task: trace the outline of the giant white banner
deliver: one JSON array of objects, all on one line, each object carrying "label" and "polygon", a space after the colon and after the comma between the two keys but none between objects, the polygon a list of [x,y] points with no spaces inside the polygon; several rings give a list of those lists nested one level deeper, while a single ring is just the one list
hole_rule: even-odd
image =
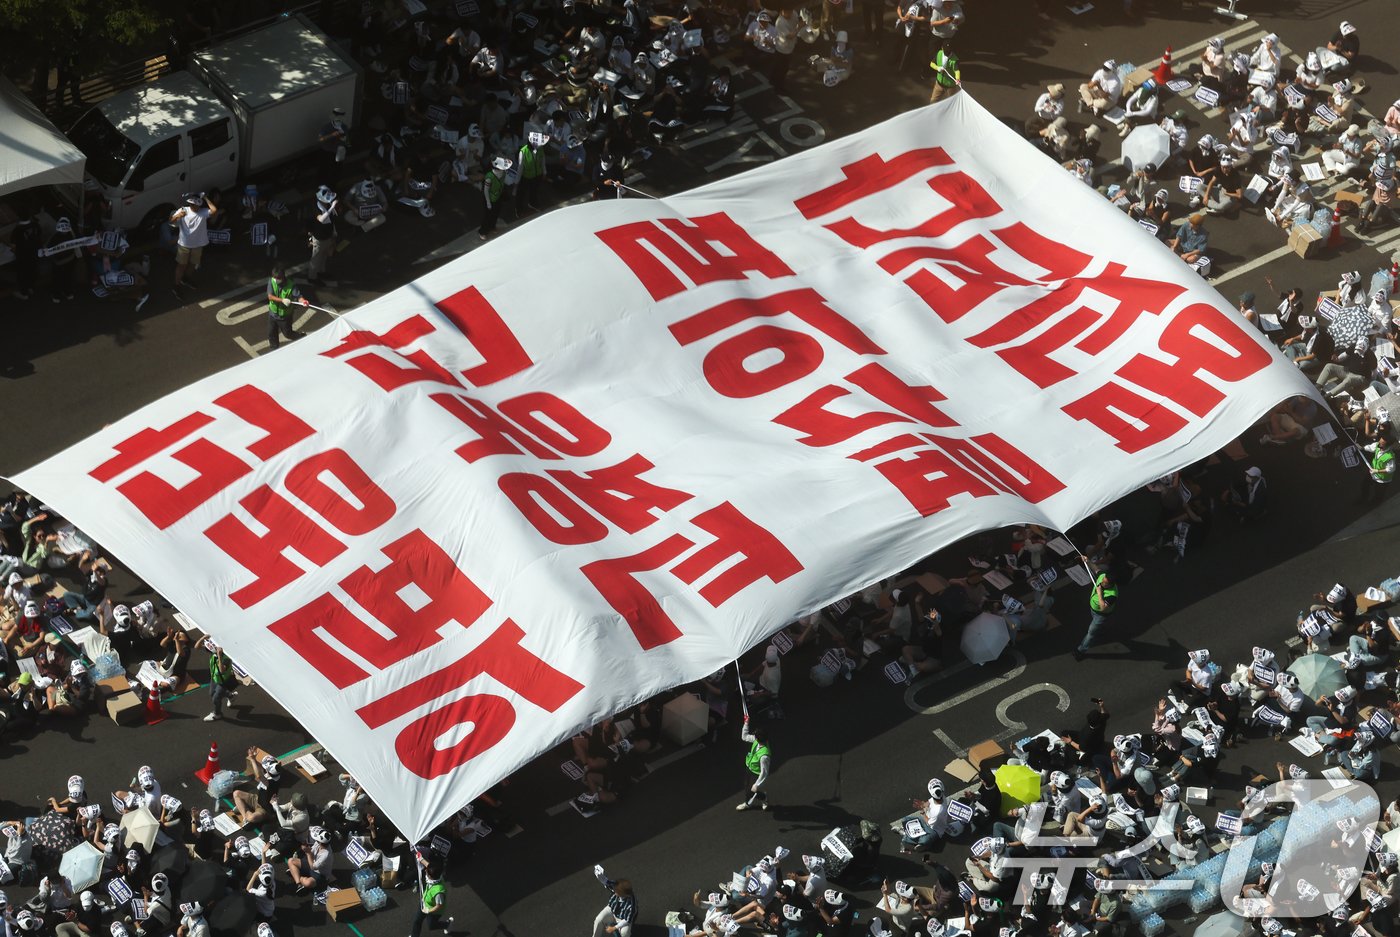
[{"label": "giant white banner", "polygon": [[974,531],[1028,521],[1062,530],[1115,497],[1224,446],[1274,403],[1310,387],[1184,263],[962,94],[840,141],[674,198],[600,203],[553,212],[277,352],[210,377],[144,408],[25,473],[17,481],[59,509],[205,628],[352,772],[405,834],[416,838],[491,784],[575,731],[640,699],[714,671],[794,617],[871,583]]}]

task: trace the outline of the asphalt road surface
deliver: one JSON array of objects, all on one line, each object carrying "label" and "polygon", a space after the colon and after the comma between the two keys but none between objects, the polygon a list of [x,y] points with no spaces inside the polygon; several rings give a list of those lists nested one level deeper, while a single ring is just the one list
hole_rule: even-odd
[{"label": "asphalt road surface", "polygon": [[[800,854],[849,817],[894,820],[952,758],[980,740],[1078,724],[1094,695],[1108,700],[1115,731],[1142,731],[1160,691],[1184,668],[1186,650],[1208,645],[1219,662],[1244,660],[1255,643],[1281,650],[1300,605],[1339,578],[1358,590],[1397,573],[1396,500],[1366,512],[1355,502],[1360,480],[1334,461],[1251,447],[1248,464],[1260,464],[1270,477],[1273,509],[1262,522],[1244,528],[1220,523],[1202,548],[1177,565],[1162,555],[1139,557],[1145,571],[1126,588],[1108,645],[1081,664],[1068,654],[1085,625],[1084,589],[1057,592],[1061,628],[1032,638],[988,669],[966,668],[902,691],[871,671],[825,691],[806,680],[810,653],[800,650],[785,663],[785,718],[774,729],[773,811],[763,814],[734,812],[745,775],[736,727],[713,746],[665,752],[623,802],[587,820],[566,805],[578,788],[558,771],[564,751],[545,756],[514,778],[507,797],[521,831],[495,835],[452,878],[450,905],[460,931],[476,934],[585,934],[606,896],[590,874],[594,862],[634,881],[641,902],[639,937],[658,937],[665,914],[780,844]],[[226,253],[208,252],[198,291],[184,303],[169,294],[170,261],[156,259],[154,299],[139,315],[113,303],[8,308],[8,337],[28,365],[1,383],[7,427],[0,471],[20,470],[162,394],[266,350],[262,294],[269,258],[236,239]],[[1366,109],[1379,116],[1400,92],[1400,78],[1383,53],[1400,36],[1391,1],[1240,0],[1246,22],[1225,21],[1204,4],[1160,2],[1142,24],[1125,22],[1111,0],[1079,17],[1046,0],[1043,16],[1027,1],[969,5],[959,42],[967,90],[1019,126],[1043,84],[1063,80],[1071,92],[1105,57],[1148,64],[1170,43],[1182,64],[1223,31],[1229,45],[1249,45],[1274,30],[1293,53],[1324,43],[1343,17],[1362,30]],[[121,728],[97,718],[0,747],[0,817],[31,815],[77,771],[94,792],[123,786],[141,763],[153,765],[165,788],[192,803],[200,801],[196,771],[213,737],[230,765],[252,744],[281,755],[312,741],[255,687],[239,694],[228,722],[204,724],[208,698],[199,690],[170,704],[172,718],[157,727]],[[729,127],[690,133],[639,166],[631,185],[658,194],[677,191],[833,139],[927,100],[927,85],[894,75],[886,59],[851,30],[858,54],[854,79],[832,90],[798,65],[783,96],[752,74],[741,76],[741,113]],[[475,245],[476,194],[461,188],[438,199],[435,219],[396,214],[382,230],[352,239],[314,301],[348,311]],[[1400,230],[1359,237],[1349,228],[1342,248],[1305,262],[1283,249],[1281,237],[1256,213],[1235,220],[1209,219],[1217,281],[1229,300],[1246,288],[1266,296],[1265,279],[1311,291],[1332,286],[1343,269],[1371,272],[1400,248]],[[1238,789],[1245,765],[1266,770],[1289,749],[1255,740],[1226,756],[1219,786]],[[294,896],[279,901],[278,935],[340,932],[343,928]],[[414,898],[398,890],[387,909],[354,925],[364,935],[406,934]],[[884,869],[890,877],[927,881],[923,867],[899,859],[888,836]],[[1187,103],[1193,132],[1224,133],[1223,118]],[[930,562],[932,569],[961,574],[965,544]],[[288,196],[308,199],[320,180],[303,178],[287,183]],[[295,784],[321,803],[337,795],[331,784]],[[1179,914],[1169,922],[1176,933],[1191,933],[1194,921]],[[121,577],[116,591],[140,596],[143,586]],[[295,238],[287,238],[285,261],[302,262]],[[329,319],[314,312],[298,327],[314,329]],[[951,845],[942,859],[959,864],[965,848]],[[1116,157],[1118,140],[1106,133],[1104,156]],[[1387,749],[1385,773],[1395,774],[1396,754]],[[858,907],[869,909],[872,892],[856,893]]]}]

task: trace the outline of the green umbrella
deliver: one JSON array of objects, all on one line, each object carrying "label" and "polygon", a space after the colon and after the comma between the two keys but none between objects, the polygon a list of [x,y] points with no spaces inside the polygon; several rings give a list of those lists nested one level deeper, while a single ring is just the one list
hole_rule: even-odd
[{"label": "green umbrella", "polygon": [[1007,764],[997,768],[995,772],[996,786],[1002,794],[1001,810],[1003,814],[1009,813],[1011,809],[1033,803],[1040,799],[1041,780],[1038,772],[1028,766]]},{"label": "green umbrella", "polygon": [[1347,684],[1345,670],[1339,662],[1329,656],[1315,653],[1300,657],[1288,667],[1288,672],[1293,674],[1298,680],[1300,691],[1312,699],[1332,694]]}]

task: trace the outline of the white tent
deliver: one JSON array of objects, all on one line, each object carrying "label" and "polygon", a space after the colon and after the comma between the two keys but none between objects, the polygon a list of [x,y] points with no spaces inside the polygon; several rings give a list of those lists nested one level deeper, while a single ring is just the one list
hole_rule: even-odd
[{"label": "white tent", "polygon": [[9,81],[0,76],[0,197],[30,187],[60,184],[82,184],[84,177],[85,155],[60,132],[36,106]]}]

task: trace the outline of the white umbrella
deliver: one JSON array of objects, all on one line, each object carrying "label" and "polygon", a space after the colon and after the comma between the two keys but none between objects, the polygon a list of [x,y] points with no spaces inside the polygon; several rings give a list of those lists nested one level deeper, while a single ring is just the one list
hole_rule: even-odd
[{"label": "white umbrella", "polygon": [[969,660],[979,665],[997,659],[1010,642],[1010,630],[1005,620],[1000,616],[983,612],[966,625],[963,631],[960,647]]},{"label": "white umbrella", "polygon": [[129,846],[133,843],[141,843],[148,855],[153,848],[156,836],[160,829],[159,821],[145,806],[126,812],[121,818],[120,827],[125,833],[124,842]]},{"label": "white umbrella", "polygon": [[60,866],[60,874],[68,880],[71,889],[75,894],[89,888],[100,880],[104,856],[102,852],[90,843],[84,842],[67,851],[62,858]]},{"label": "white umbrella", "polygon": [[1123,159],[1130,169],[1136,170],[1149,163],[1160,168],[1171,153],[1171,138],[1165,130],[1156,124],[1147,124],[1136,127],[1128,134],[1122,145]]}]

